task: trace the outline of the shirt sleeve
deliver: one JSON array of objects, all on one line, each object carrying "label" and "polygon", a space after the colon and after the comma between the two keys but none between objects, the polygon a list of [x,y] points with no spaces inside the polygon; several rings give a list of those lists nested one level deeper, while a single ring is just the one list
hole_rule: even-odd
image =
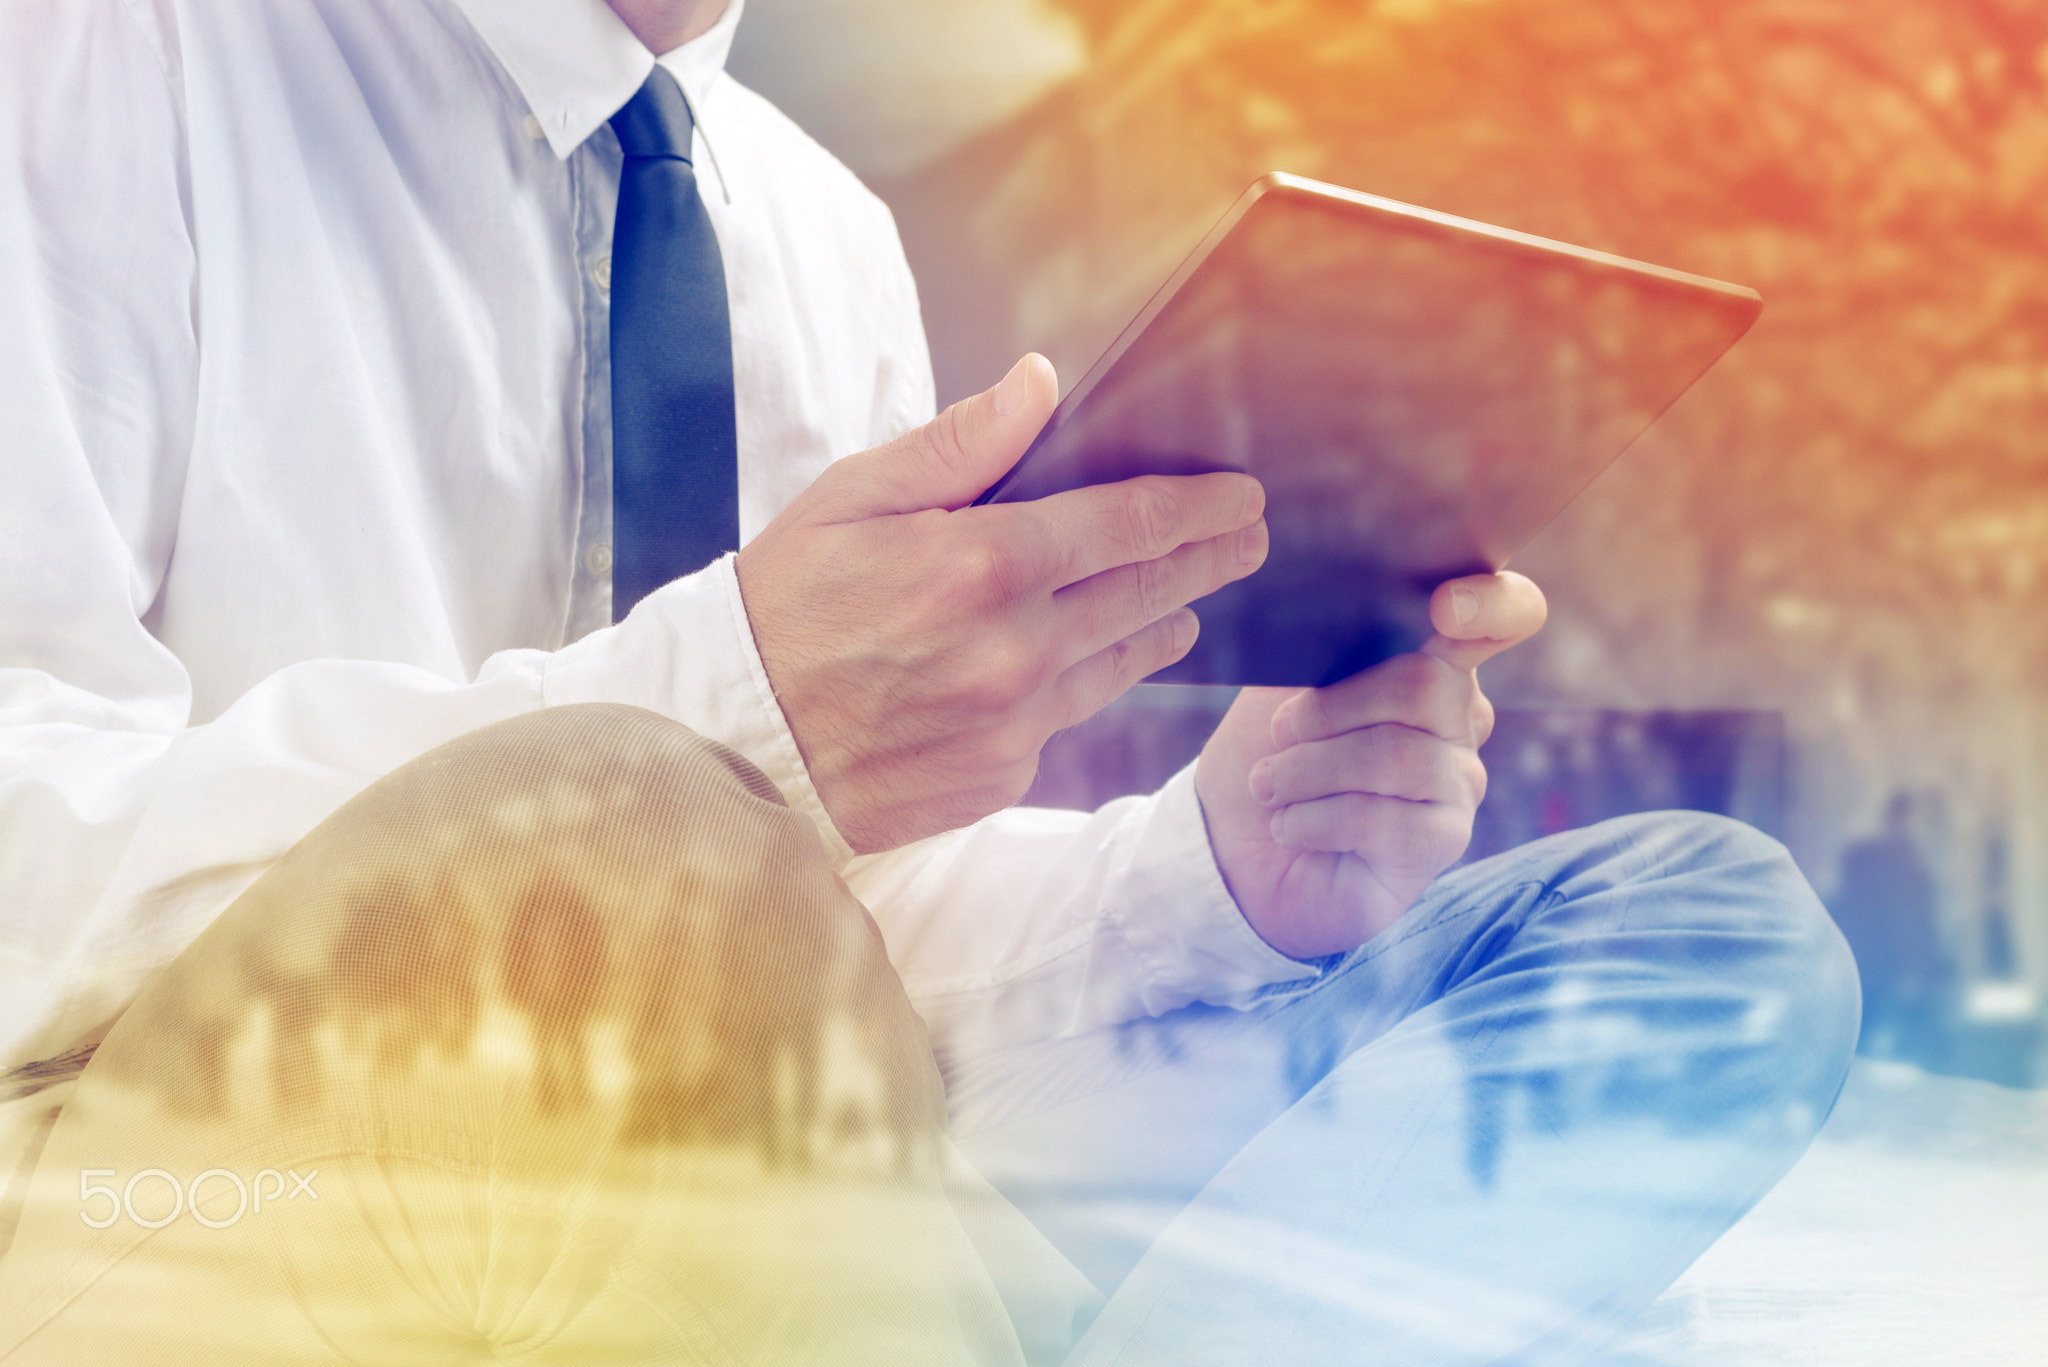
[{"label": "shirt sleeve", "polygon": [[1015,807],[968,828],[880,855],[855,858],[844,873],[849,886],[871,909],[915,1007],[925,1019],[940,1062],[1160,1014],[1196,1002],[1243,1008],[1316,979],[1318,968],[1280,955],[1253,932],[1226,888],[1213,856],[1189,767],[1153,795],[1120,799],[1092,813]]},{"label": "shirt sleeve", "polygon": [[174,44],[119,0],[23,0],[0,7],[0,473],[0,981],[0,1067],[50,1057],[98,1038],[152,971],[168,962],[275,859],[368,783],[437,745],[492,722],[546,705],[605,700],[649,707],[740,750],[832,835],[754,654],[730,558],[648,596],[627,620],[554,653],[519,649],[492,655],[469,680],[391,662],[320,658],[268,675],[214,718],[195,726],[193,677],[148,627],[173,556],[193,424],[203,315],[189,215]]}]

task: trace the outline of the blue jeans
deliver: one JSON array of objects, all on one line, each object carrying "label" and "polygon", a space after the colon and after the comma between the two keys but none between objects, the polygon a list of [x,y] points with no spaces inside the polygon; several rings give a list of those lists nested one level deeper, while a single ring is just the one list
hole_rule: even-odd
[{"label": "blue jeans", "polygon": [[1857,973],[1844,941],[1781,846],[1743,825],[1692,812],[1622,818],[1451,871],[1388,932],[1329,962],[1315,986],[1245,1012],[1197,1006],[1121,1028],[957,1063],[946,1071],[953,1137],[971,1161],[1109,1297],[1070,1363],[1531,1364],[1576,1361],[1632,1318],[1792,1166],[1826,1117],[1846,1076],[1859,1021]]}]

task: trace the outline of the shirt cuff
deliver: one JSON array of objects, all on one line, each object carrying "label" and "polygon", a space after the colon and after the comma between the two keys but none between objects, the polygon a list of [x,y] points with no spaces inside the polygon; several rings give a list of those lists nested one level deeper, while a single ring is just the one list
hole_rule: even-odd
[{"label": "shirt cuff", "polygon": [[855,853],[835,827],[817,792],[760,660],[738,583],[734,558],[730,553],[703,570],[669,583],[640,601],[623,622],[595,631],[553,654],[543,677],[543,697],[548,706],[601,701],[651,709],[735,750],[762,770],[792,808],[812,819],[835,869],[842,869]]},{"label": "shirt cuff", "polygon": [[1214,856],[1190,764],[1159,790],[1124,873],[1122,894],[1114,898],[1121,936],[1150,970],[1154,1012],[1195,1001],[1241,1009],[1313,985],[1323,968],[1286,957],[1265,943],[1250,926],[1228,890]]}]

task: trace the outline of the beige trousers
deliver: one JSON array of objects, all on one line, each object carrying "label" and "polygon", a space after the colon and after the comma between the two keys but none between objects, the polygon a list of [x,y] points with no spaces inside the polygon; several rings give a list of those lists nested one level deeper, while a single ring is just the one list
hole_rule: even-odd
[{"label": "beige trousers", "polygon": [[145,990],[93,1057],[38,1162],[14,1244],[0,1268],[0,1356],[12,1364],[663,1363],[1001,1363],[1021,1360],[1016,1336],[958,1209],[963,1182],[945,1138],[944,1096],[922,1032],[867,914],[830,870],[814,831],[743,758],[650,712],[603,706],[542,711],[462,737],[378,782],[303,839]]}]

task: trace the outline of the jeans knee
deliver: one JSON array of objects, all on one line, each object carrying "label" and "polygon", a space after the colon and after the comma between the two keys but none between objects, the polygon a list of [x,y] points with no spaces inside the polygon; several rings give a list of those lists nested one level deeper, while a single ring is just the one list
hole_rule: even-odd
[{"label": "jeans knee", "polygon": [[1599,850],[1627,859],[1640,876],[1654,877],[1675,868],[1690,870],[1728,870],[1733,877],[1772,882],[1787,869],[1798,872],[1783,844],[1746,822],[1719,814],[1689,810],[1661,810],[1617,817],[1574,833]]},{"label": "jeans knee", "polygon": [[1848,944],[1785,846],[1752,826],[1723,816],[1693,812],[1666,812],[1622,819],[1618,825],[1647,878],[1682,880],[1690,895],[1663,900],[1664,919],[1675,932],[1697,931],[1693,961],[1699,971],[1720,979],[1746,1005],[1740,1038],[1773,1062],[1763,1075],[1774,1083],[1789,1114],[1810,1115],[1816,1129],[1831,1107],[1846,1075],[1860,1023],[1860,986]]},{"label": "jeans knee", "polygon": [[[1856,970],[1843,937],[1783,845],[1746,824],[1703,812],[1659,812],[1619,818],[1526,847],[1521,863],[1491,876],[1541,890],[1533,946],[1572,980],[1582,962],[1602,962],[1626,1006],[1612,1008],[1640,1022],[1644,1035],[1690,1060],[1678,1073],[1694,1096],[1682,1104],[1705,1122],[1718,1110],[1728,1119],[1769,1117],[1809,1136],[1828,1113],[1846,1075],[1861,1012]],[[1603,992],[1586,982],[1564,996]]]}]

